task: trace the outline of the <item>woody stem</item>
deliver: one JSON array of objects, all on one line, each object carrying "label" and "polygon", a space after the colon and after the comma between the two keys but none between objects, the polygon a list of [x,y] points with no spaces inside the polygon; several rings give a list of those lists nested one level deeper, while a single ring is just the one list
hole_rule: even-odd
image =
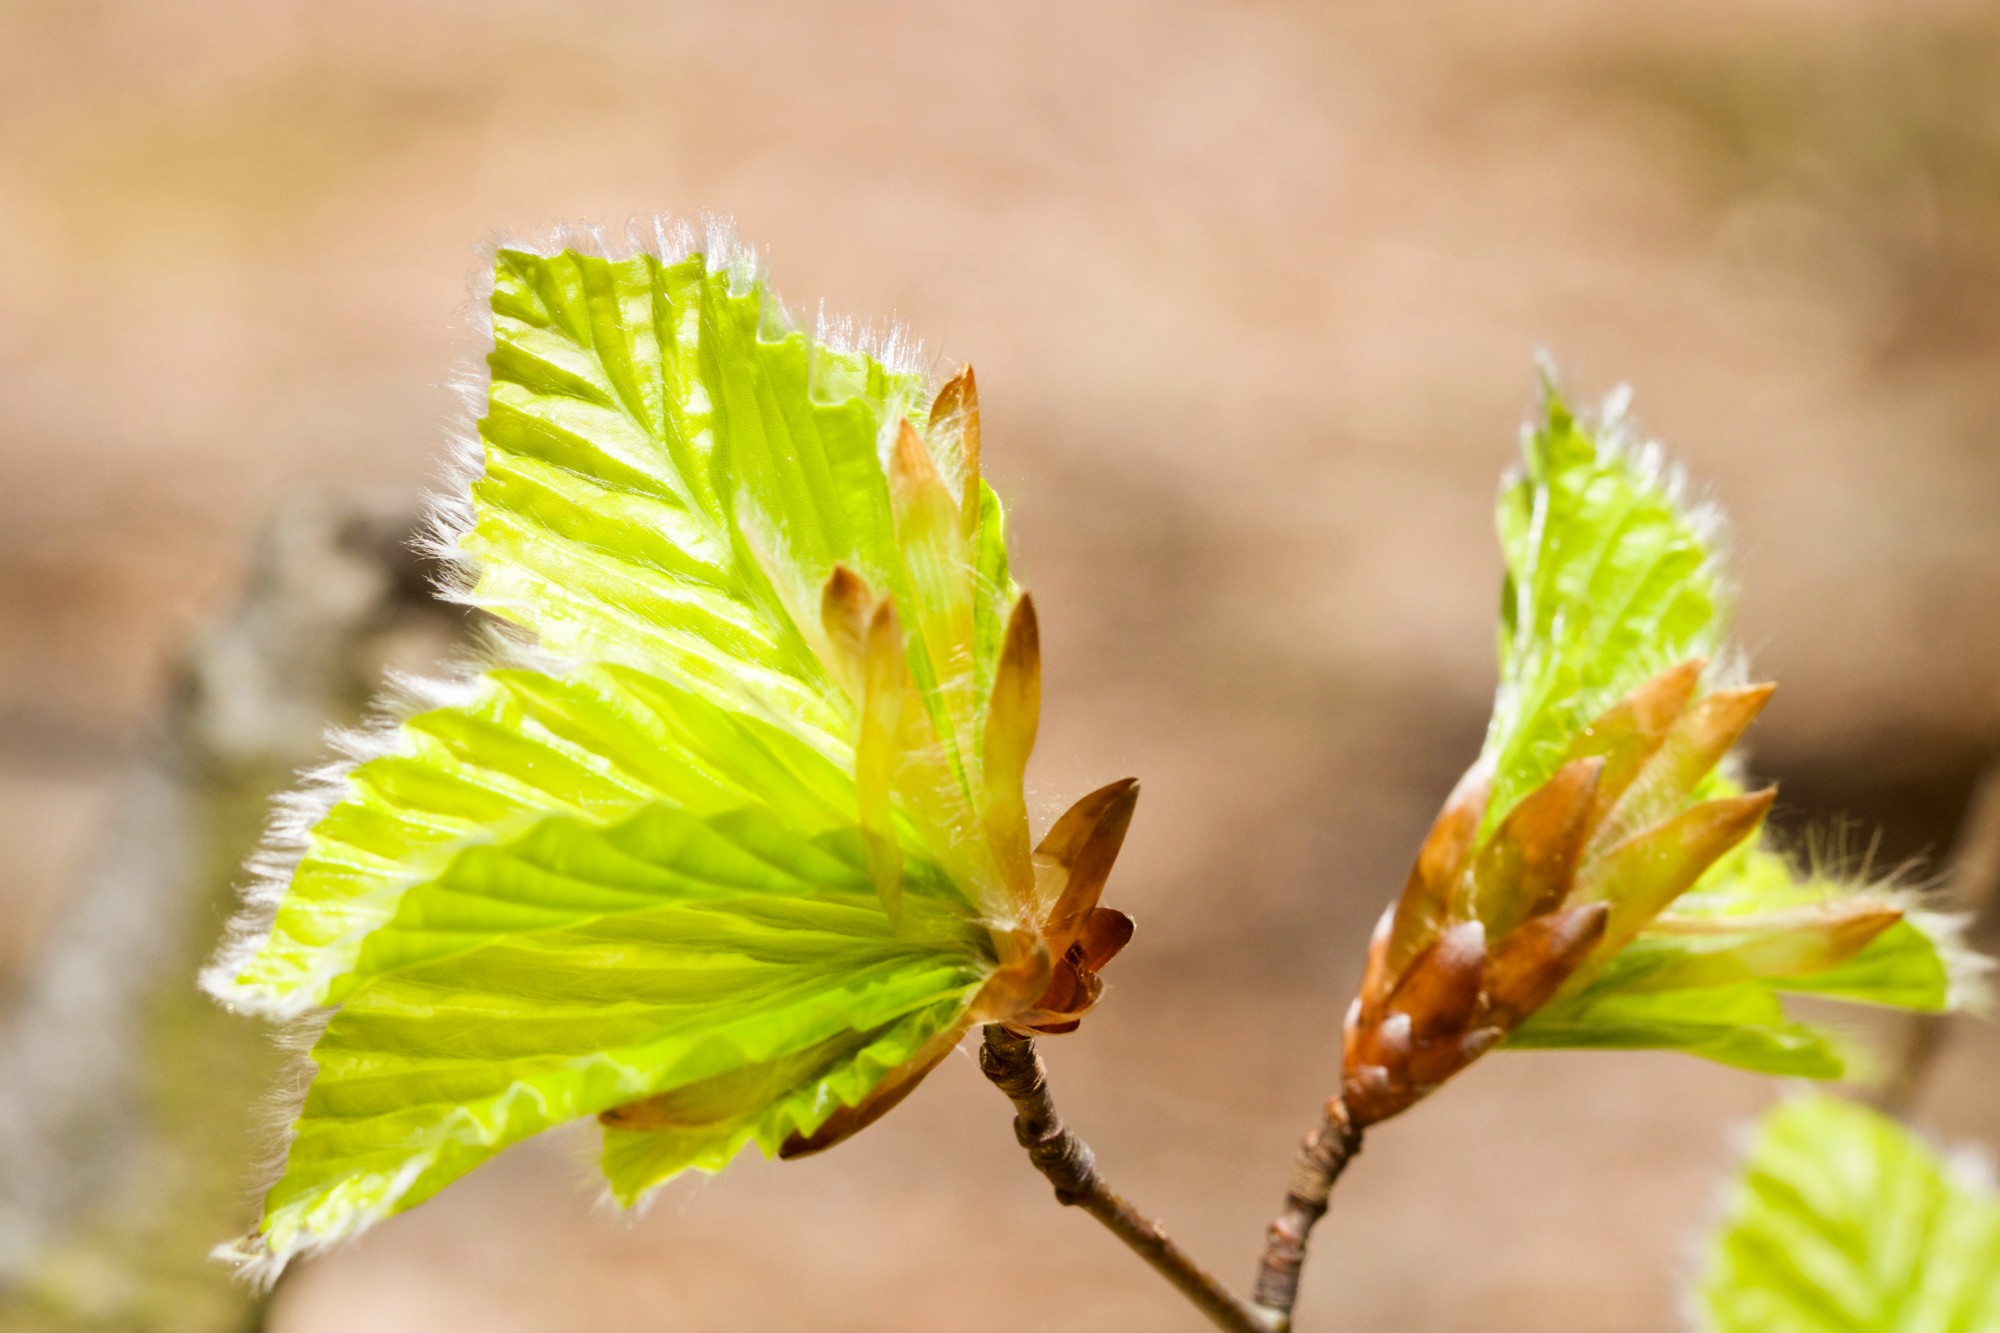
[{"label": "woody stem", "polygon": [[1282,1211],[1268,1228],[1265,1248],[1254,1290],[1254,1305],[1269,1333],[1289,1333],[1311,1231],[1327,1211],[1333,1185],[1362,1144],[1363,1130],[1354,1120],[1338,1094],[1325,1103],[1322,1122],[1303,1138]]},{"label": "woody stem", "polygon": [[1048,1090],[1046,1069],[1031,1038],[1015,1035],[999,1024],[986,1026],[979,1061],[982,1072],[1014,1103],[1016,1137],[1028,1153],[1031,1161],[1053,1186],[1058,1202],[1087,1211],[1150,1265],[1217,1326],[1232,1333],[1272,1333],[1274,1325],[1256,1309],[1228,1289],[1169,1238],[1160,1224],[1148,1219],[1108,1186],[1098,1171],[1093,1151],[1064,1124]]}]

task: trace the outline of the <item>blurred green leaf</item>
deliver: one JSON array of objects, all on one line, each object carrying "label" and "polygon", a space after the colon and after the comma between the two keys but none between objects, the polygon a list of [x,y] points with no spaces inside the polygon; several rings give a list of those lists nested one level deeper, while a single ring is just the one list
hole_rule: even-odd
[{"label": "blurred green leaf", "polygon": [[1694,1296],[1695,1315],[1708,1333],[1968,1333],[2000,1327],[2000,1203],[1986,1182],[1973,1182],[1895,1122],[1856,1105],[1824,1096],[1806,1096],[1777,1107],[1759,1126],[1708,1251]]}]

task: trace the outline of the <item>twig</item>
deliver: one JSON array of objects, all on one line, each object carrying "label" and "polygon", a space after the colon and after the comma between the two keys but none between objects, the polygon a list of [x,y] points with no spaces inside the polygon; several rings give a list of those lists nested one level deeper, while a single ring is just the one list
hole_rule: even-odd
[{"label": "twig", "polygon": [[988,1025],[979,1061],[982,1072],[1015,1104],[1015,1134],[1038,1170],[1050,1181],[1060,1204],[1079,1207],[1094,1217],[1163,1276],[1217,1326],[1232,1333],[1272,1333],[1274,1324],[1205,1270],[1168,1237],[1160,1224],[1144,1217],[1107,1185],[1097,1170],[1093,1151],[1064,1125],[1049,1093],[1045,1068],[1031,1038],[1017,1036],[999,1025]]},{"label": "twig", "polygon": [[[1969,916],[1968,930],[1977,933],[2000,907],[2000,762],[1996,762],[1985,774],[1972,796],[1946,875],[1945,898],[1950,907]],[[1923,1014],[1909,1021],[1889,1073],[1871,1099],[1879,1109],[1901,1118],[1911,1113],[1946,1043],[1950,1014]]]},{"label": "twig", "polygon": [[1342,1099],[1336,1095],[1325,1104],[1322,1123],[1303,1138],[1282,1212],[1268,1228],[1264,1253],[1254,1291],[1254,1300],[1267,1328],[1274,1333],[1288,1333],[1312,1230],[1327,1211],[1333,1185],[1362,1144],[1363,1130],[1351,1117]]}]

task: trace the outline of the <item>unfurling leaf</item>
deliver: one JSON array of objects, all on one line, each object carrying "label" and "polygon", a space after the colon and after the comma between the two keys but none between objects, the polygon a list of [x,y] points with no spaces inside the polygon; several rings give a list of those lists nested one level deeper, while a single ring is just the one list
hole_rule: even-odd
[{"label": "unfurling leaf", "polygon": [[1464,887],[1475,896],[1468,909],[1497,939],[1527,919],[1554,910],[1569,896],[1597,807],[1604,760],[1596,756],[1570,761],[1546,783],[1523,799],[1490,837]]},{"label": "unfurling leaf", "polygon": [[1773,791],[1744,792],[1730,752],[1770,697],[1772,686],[1735,684],[1723,653],[1729,600],[1711,513],[1688,509],[1654,446],[1639,446],[1617,413],[1594,432],[1572,416],[1550,386],[1543,418],[1526,438],[1523,471],[1502,490],[1498,524],[1506,562],[1497,701],[1483,752],[1439,813],[1401,895],[1378,929],[1347,1028],[1344,1088],[1348,1112],[1363,1126],[1401,1111],[1497,1042],[1526,1047],[1650,1047],[1680,1050],[1768,1072],[1837,1076],[1845,1066],[1836,1041],[1786,1016],[1779,992],[1806,991],[1871,1003],[1935,1010],[1972,998],[1979,968],[1955,943],[1955,926],[1902,891],[1799,875],[1760,839]]},{"label": "unfurling leaf", "polygon": [[264,1271],[417,1203],[515,1141],[566,1120],[600,1117],[611,1193],[626,1203],[684,1169],[719,1170],[747,1143],[792,1157],[839,1142],[896,1104],[979,1021],[1047,1031],[1072,1027],[1103,989],[1097,974],[1131,935],[1129,918],[1097,904],[1137,799],[1130,781],[1090,795],[1033,851],[1022,785],[1039,709],[1040,645],[1032,609],[1009,575],[1000,503],[981,479],[977,393],[969,369],[931,397],[920,361],[899,338],[872,348],[796,332],[747,252],[724,236],[666,235],[625,259],[503,248],[494,259],[489,392],[462,504],[443,534],[466,600],[517,629],[519,643],[420,710],[370,736],[298,818],[248,924],[204,979],[227,1005],[282,1018],[329,1010],[280,1176],[239,1255]]},{"label": "unfurling leaf", "polygon": [[[1046,989],[1032,1005],[1005,1021],[1019,1032],[1059,1033],[1073,1030],[1080,1015],[1095,1002],[1102,988],[1096,973],[1127,945],[1133,933],[1133,922],[1122,913],[1097,904],[1128,829],[1137,802],[1138,784],[1126,778],[1086,795],[1058,820],[1033,854],[1039,880],[1054,883],[1053,898],[1043,917],[1042,941],[1055,964]],[[1031,983],[1020,992],[1022,996],[1035,989]],[[988,985],[1004,985],[1004,975]]]},{"label": "unfurling leaf", "polygon": [[1767,1115],[1756,1132],[1708,1251],[1694,1294],[1693,1314],[1703,1333],[1821,1333],[1832,1330],[1867,1330],[1871,1333],[1955,1333],[2000,1328],[2000,1202],[1988,1181],[1941,1157],[1899,1124],[1857,1105],[1817,1094],[1791,1100]]}]

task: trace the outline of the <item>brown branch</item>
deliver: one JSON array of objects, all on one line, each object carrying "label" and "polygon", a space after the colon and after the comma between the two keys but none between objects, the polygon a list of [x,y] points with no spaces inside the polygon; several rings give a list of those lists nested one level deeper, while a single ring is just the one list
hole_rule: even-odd
[{"label": "brown branch", "polygon": [[[1944,895],[1948,907],[1969,916],[1968,931],[1977,934],[2000,908],[2000,762],[1996,762],[1981,779],[1968,806],[1946,876]],[[1946,1043],[1951,1015],[1942,1013],[1917,1015],[1905,1026],[1900,1048],[1890,1063],[1890,1072],[1871,1099],[1877,1107],[1897,1117],[1907,1117],[1915,1106]]]},{"label": "brown branch", "polygon": [[1363,1130],[1351,1117],[1342,1099],[1336,1095],[1325,1104],[1322,1123],[1303,1138],[1282,1212],[1268,1228],[1264,1252],[1254,1291],[1254,1303],[1271,1333],[1288,1333],[1312,1230],[1328,1209],[1332,1186],[1362,1145]]},{"label": "brown branch", "polygon": [[998,1024],[987,1026],[979,1061],[982,1072],[1015,1104],[1015,1134],[1038,1170],[1049,1180],[1060,1203],[1081,1208],[1095,1218],[1163,1276],[1217,1326],[1232,1333],[1272,1333],[1273,1323],[1205,1270],[1168,1237],[1160,1224],[1145,1218],[1103,1181],[1090,1148],[1065,1126],[1048,1090],[1046,1070],[1030,1038],[1017,1036]]}]

